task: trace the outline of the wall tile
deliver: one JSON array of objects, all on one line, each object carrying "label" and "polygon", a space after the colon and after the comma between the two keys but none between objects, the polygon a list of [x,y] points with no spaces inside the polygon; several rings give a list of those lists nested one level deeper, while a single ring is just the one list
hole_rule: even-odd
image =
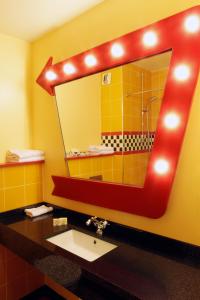
[{"label": "wall tile", "polygon": [[19,276],[23,275],[27,272],[28,268],[28,264],[23,260],[19,257],[18,256],[14,256],[13,258],[8,260],[6,264],[6,282],[9,283],[15,281]]},{"label": "wall tile", "polygon": [[44,275],[41,273],[36,269],[32,267],[31,266],[31,271],[27,273],[27,288],[29,293],[30,293],[42,286],[44,283]]},{"label": "wall tile", "polygon": [[3,247],[0,243],[0,261],[5,260],[6,255],[5,251],[5,247]]},{"label": "wall tile", "polygon": [[0,299],[2,300],[6,300],[6,285],[2,285],[4,286],[0,286]]},{"label": "wall tile", "polygon": [[0,286],[4,284],[5,284],[6,280],[6,267],[5,260],[0,260]]},{"label": "wall tile", "polygon": [[0,190],[0,212],[3,212],[5,210],[4,195],[4,190]]},{"label": "wall tile", "polygon": [[18,300],[27,294],[28,294],[28,292],[26,274],[24,274],[16,279],[12,282],[11,282],[6,285],[7,295],[7,300]]},{"label": "wall tile", "polygon": [[5,186],[7,187],[11,187],[24,185],[24,166],[18,166],[14,167],[8,167],[4,169]]},{"label": "wall tile", "polygon": [[[22,297],[38,288],[44,284],[44,276],[37,270],[31,265],[0,244],[0,300],[18,300]],[[7,297],[5,296],[7,292]]]},{"label": "wall tile", "polygon": [[42,185],[39,183],[37,183],[35,184],[26,185],[25,188],[25,205],[28,205],[39,202],[42,202],[43,197],[42,196]]},{"label": "wall tile", "polygon": [[25,206],[24,192],[24,186],[19,186],[21,187],[10,188],[5,190],[5,210],[11,210],[16,208]]},{"label": "wall tile", "polygon": [[34,164],[30,165],[26,165],[25,168],[25,184],[28,184],[37,183],[42,181],[42,170],[41,165],[37,164]]},{"label": "wall tile", "polygon": [[3,188],[3,169],[0,168],[0,189]]}]

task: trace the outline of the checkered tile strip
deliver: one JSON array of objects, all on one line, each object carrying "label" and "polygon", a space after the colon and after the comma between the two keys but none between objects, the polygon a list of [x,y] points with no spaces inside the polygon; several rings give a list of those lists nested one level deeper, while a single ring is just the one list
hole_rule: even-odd
[{"label": "checkered tile strip", "polygon": [[102,144],[108,147],[113,147],[113,148],[115,152],[119,152],[124,151],[124,152],[131,151],[146,151],[151,150],[154,141],[155,133],[150,132],[148,136],[148,133],[130,133],[122,135],[123,134],[118,134],[102,135],[101,140],[102,138]]},{"label": "checkered tile strip", "polygon": [[109,147],[113,147],[113,148],[115,152],[119,152],[123,151],[123,135],[121,134],[115,134],[111,135],[102,135],[101,138],[102,145]]}]

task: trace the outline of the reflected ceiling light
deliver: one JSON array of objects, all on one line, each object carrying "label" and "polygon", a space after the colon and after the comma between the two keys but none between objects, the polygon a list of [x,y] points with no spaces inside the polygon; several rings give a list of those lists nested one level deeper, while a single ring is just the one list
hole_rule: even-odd
[{"label": "reflected ceiling light", "polygon": [[87,55],[85,58],[85,62],[88,67],[91,67],[96,65],[97,64],[97,60],[95,56],[90,54],[91,55]]},{"label": "reflected ceiling light", "polygon": [[70,75],[70,74],[74,74],[76,71],[76,69],[73,64],[69,63],[66,63],[63,67],[63,69],[64,73]]},{"label": "reflected ceiling light", "polygon": [[163,175],[167,173],[169,170],[169,164],[167,160],[163,159],[159,159],[155,162],[154,167],[155,172],[159,174],[159,175]]},{"label": "reflected ceiling light", "polygon": [[180,117],[175,113],[169,113],[165,116],[164,120],[164,124],[166,128],[171,129],[175,129],[179,126],[180,122]]},{"label": "reflected ceiling light", "polygon": [[111,52],[112,56],[117,58],[123,56],[124,54],[124,50],[121,44],[117,43],[116,43],[114,44],[113,44],[111,48]]},{"label": "reflected ceiling light", "polygon": [[143,36],[143,41],[144,45],[148,47],[152,47],[156,45],[158,41],[158,39],[157,34],[153,31],[147,31]]},{"label": "reflected ceiling light", "polygon": [[56,79],[57,78],[57,74],[53,71],[50,70],[45,73],[45,77],[48,81],[52,81]]},{"label": "reflected ceiling light", "polygon": [[179,65],[174,69],[174,75],[176,79],[176,80],[180,81],[184,81],[188,79],[190,75],[190,69],[187,65],[183,64]]},{"label": "reflected ceiling light", "polygon": [[194,33],[198,31],[200,28],[200,16],[198,15],[192,15],[188,16],[185,20],[184,25],[186,31],[190,33]]}]

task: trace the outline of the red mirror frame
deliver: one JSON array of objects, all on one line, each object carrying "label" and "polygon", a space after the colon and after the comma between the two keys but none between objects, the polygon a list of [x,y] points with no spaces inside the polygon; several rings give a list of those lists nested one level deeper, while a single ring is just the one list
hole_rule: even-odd
[{"label": "red mirror frame", "polygon": [[[68,177],[52,176],[55,186],[53,191],[53,195],[75,200],[99,206],[152,218],[159,218],[165,213],[167,206],[168,200],[175,174],[182,143],[188,119],[193,96],[198,77],[200,61],[200,6],[197,6],[177,14],[108,42],[58,63],[52,65],[52,58],[50,58],[36,82],[43,87],[50,95],[55,95],[54,88],[59,85],[73,80],[141,59],[168,51],[172,49],[172,55],[161,108],[159,116],[156,134],[153,147],[148,166],[144,187],[140,188],[128,185],[108,183]],[[87,65],[87,55],[91,55],[89,61],[91,65]],[[65,73],[63,69],[65,65]]]}]

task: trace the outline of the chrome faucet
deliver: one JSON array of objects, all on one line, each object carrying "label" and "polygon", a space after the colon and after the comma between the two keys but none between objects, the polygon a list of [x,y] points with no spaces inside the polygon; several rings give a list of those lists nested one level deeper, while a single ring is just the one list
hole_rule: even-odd
[{"label": "chrome faucet", "polygon": [[97,226],[97,230],[96,233],[101,236],[103,235],[103,231],[106,227],[107,225],[111,225],[107,222],[109,221],[104,220],[100,220],[95,216],[93,217],[92,217],[86,221],[86,225],[89,226],[90,226],[92,222],[96,228]]}]

